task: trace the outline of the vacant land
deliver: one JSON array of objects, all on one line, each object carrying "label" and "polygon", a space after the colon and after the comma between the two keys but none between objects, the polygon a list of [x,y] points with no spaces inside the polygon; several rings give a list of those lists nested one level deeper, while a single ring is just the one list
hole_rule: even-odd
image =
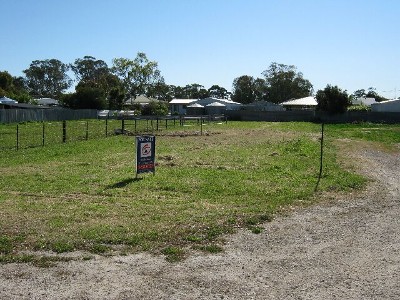
[{"label": "vacant land", "polygon": [[[121,164],[109,163],[109,175],[89,166],[102,158],[90,142],[78,144],[71,148],[52,148],[44,157],[31,149],[18,158],[20,163],[14,163],[11,155],[1,168],[6,182],[1,192],[3,261],[26,260],[40,266],[50,265],[49,252],[20,255],[23,250],[84,251],[54,257],[71,261],[46,269],[27,268],[12,264],[4,265],[2,295],[29,298],[28,289],[33,297],[54,298],[58,292],[68,297],[80,299],[91,298],[137,299],[172,298],[216,298],[224,296],[237,299],[250,298],[311,298],[353,295],[353,299],[393,298],[399,291],[398,254],[394,251],[399,242],[393,235],[399,223],[393,218],[398,210],[398,127],[362,124],[343,127],[328,125],[325,136],[327,145],[323,176],[319,185],[320,192],[314,193],[319,167],[319,126],[310,124],[281,124],[251,123],[236,124],[210,132],[208,136],[159,137],[159,166],[156,176],[146,176],[143,180],[135,181],[131,174],[132,165],[124,166],[131,150],[118,152],[119,147],[133,146],[123,138],[115,138],[111,145],[96,143],[120,158]],[[28,166],[42,162],[50,174],[52,170],[47,164],[65,167],[48,177],[43,174],[39,182],[28,176],[16,183],[18,176],[13,172],[21,162]],[[149,254],[121,256],[137,250],[147,250],[151,253],[163,252],[171,262],[190,254],[184,262],[171,264]],[[318,200],[324,204],[304,209],[297,208],[291,216],[262,224],[278,212],[283,213]],[[358,190],[366,183],[361,174],[376,180],[365,192]],[[86,168],[92,176],[85,186],[80,184]],[[88,151],[94,153],[98,158],[82,165]],[[36,184],[51,179],[55,187],[43,186],[35,189]],[[212,252],[226,252],[207,256],[196,254],[198,250]],[[222,233],[238,231],[238,227],[250,228],[228,237]],[[95,234],[81,237],[86,228],[94,228]],[[51,226],[55,213],[63,226]],[[36,172],[32,168],[18,168],[25,175]],[[96,252],[115,254],[112,258],[95,256]],[[74,161],[73,170],[68,170],[66,161]],[[89,204],[104,207],[93,211]],[[356,140],[373,140],[361,144]],[[55,153],[56,159],[51,159],[50,152]],[[127,242],[135,235],[135,243]],[[15,288],[22,285],[19,295]],[[379,183],[384,177],[390,180]],[[390,281],[387,274],[396,280]]]}]

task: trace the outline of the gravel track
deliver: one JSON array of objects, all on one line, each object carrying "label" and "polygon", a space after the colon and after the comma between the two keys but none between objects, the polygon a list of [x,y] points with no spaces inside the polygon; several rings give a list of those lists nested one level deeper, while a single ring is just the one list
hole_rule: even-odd
[{"label": "gravel track", "polygon": [[264,225],[265,229],[261,234],[256,235],[247,230],[241,230],[236,234],[227,236],[224,253],[206,255],[195,252],[184,261],[171,264],[163,258],[144,253],[135,255],[107,257],[97,256],[93,260],[62,262],[53,267],[41,268],[26,264],[10,264],[0,265],[0,299],[325,299],[400,299],[400,155],[384,153],[370,148],[357,152],[361,172],[373,179],[364,192],[355,194],[335,195],[317,205],[295,209],[285,216],[281,216]]}]

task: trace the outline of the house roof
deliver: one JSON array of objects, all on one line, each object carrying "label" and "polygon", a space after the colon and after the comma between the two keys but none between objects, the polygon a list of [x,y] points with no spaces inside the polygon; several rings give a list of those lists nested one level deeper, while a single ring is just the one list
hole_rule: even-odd
[{"label": "house roof", "polygon": [[30,109],[47,109],[50,107],[39,106],[31,104],[23,103],[3,103],[1,104],[7,107],[8,106],[10,108]]},{"label": "house roof", "polygon": [[137,103],[140,104],[147,104],[153,101],[155,102],[159,102],[160,100],[154,98],[148,97],[144,95],[140,95],[135,98],[131,98],[125,101],[125,105],[126,103],[128,105]]},{"label": "house roof", "polygon": [[190,104],[194,102],[198,101],[198,99],[174,99],[169,102],[171,104],[181,104],[185,105]]},{"label": "house roof", "polygon": [[18,103],[17,101],[7,97],[1,97],[0,100],[0,104],[13,104]]},{"label": "house roof", "polygon": [[219,102],[214,102],[212,103],[211,103],[205,106],[210,107],[223,107],[227,106]]},{"label": "house roof", "polygon": [[51,98],[41,98],[39,99],[34,99],[37,101],[38,105],[59,105],[59,101]]},{"label": "house roof", "polygon": [[315,97],[311,96],[307,97],[291,100],[281,103],[281,105],[286,106],[317,106],[318,103],[317,102]]},{"label": "house roof", "polygon": [[192,108],[203,108],[204,106],[200,104],[196,103],[194,103],[192,104],[187,106],[187,107]]}]

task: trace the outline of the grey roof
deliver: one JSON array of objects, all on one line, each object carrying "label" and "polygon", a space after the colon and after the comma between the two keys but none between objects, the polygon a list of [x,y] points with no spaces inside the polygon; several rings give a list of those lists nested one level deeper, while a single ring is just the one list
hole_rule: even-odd
[{"label": "grey roof", "polygon": [[205,106],[201,106],[203,105],[197,103],[193,103],[193,104],[186,106],[189,108],[202,108]]},{"label": "grey roof", "polygon": [[53,105],[59,105],[59,101],[51,98],[41,98],[39,99],[35,99],[39,106],[40,105],[48,105],[46,106]]},{"label": "grey roof", "polygon": [[1,97],[0,100],[0,104],[14,104],[19,102],[17,101],[7,97]]},{"label": "grey roof", "polygon": [[223,107],[227,106],[219,102],[214,102],[212,103],[211,103],[205,106],[210,107]]}]

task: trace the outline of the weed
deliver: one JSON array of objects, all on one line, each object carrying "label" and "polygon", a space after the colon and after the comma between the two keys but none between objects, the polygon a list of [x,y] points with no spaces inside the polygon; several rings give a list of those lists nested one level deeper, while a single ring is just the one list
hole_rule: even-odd
[{"label": "weed", "polygon": [[183,250],[181,248],[174,246],[170,246],[168,247],[163,249],[162,252],[166,257],[166,260],[169,262],[177,262],[182,260],[183,259],[184,259],[185,254]]},{"label": "weed", "polygon": [[74,246],[72,243],[63,241],[55,241],[51,246],[51,250],[57,253],[59,253],[70,252],[74,250]]},{"label": "weed", "polygon": [[0,236],[0,254],[10,254],[13,250],[13,244],[11,239],[5,236]]}]

